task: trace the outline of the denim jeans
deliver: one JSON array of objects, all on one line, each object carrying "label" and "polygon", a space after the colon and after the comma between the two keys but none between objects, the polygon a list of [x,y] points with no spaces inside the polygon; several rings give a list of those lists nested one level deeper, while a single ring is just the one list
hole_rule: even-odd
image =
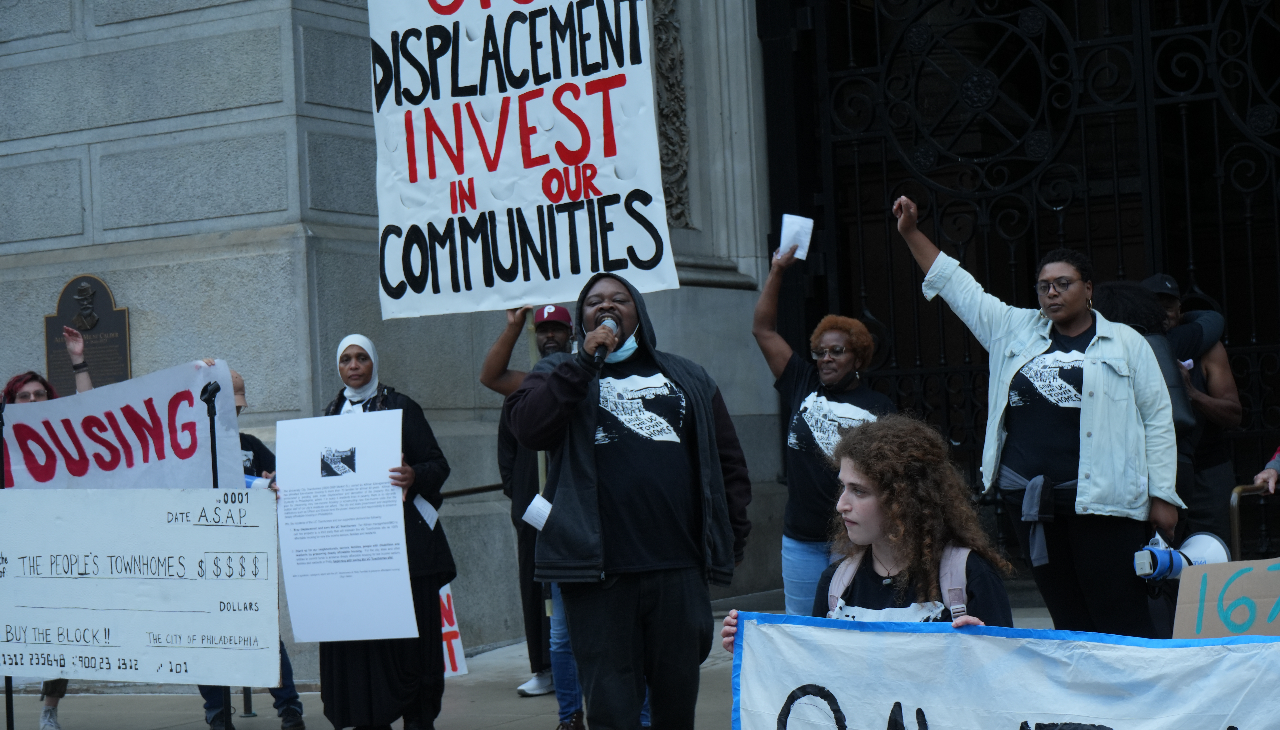
[{"label": "denim jeans", "polygon": [[832,562],[831,545],[825,542],[810,542],[795,540],[784,535],[782,539],[781,559],[784,588],[785,610],[788,615],[810,616],[815,603],[815,596],[821,575]]},{"label": "denim jeans", "polygon": [[[292,708],[302,714],[303,707],[293,679],[292,668],[283,641],[280,641],[281,683],[280,688],[271,688],[269,691],[274,700],[273,706],[277,712],[278,717],[286,708]],[[198,689],[205,702],[206,723],[210,723],[221,711],[223,707],[222,686],[213,686],[199,685]]]}]

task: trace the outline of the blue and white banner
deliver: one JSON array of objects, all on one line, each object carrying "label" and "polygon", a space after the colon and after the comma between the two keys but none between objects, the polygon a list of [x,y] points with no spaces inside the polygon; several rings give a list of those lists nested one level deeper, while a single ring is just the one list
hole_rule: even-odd
[{"label": "blue and white banner", "polygon": [[1280,676],[1280,638],[1247,636],[1205,640],[1148,640],[1088,633],[979,627],[954,630],[946,623],[870,623],[741,612],[734,661],[733,730],[792,730],[815,728],[847,730],[1072,730],[1258,730],[1279,727],[1275,678]]}]

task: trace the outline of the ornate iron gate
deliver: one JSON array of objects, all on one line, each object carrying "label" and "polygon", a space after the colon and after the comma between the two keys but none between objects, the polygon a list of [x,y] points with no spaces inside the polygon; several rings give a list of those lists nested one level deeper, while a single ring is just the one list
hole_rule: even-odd
[{"label": "ornate iron gate", "polygon": [[809,214],[817,220],[818,257],[786,283],[781,323],[796,346],[821,314],[834,311],[861,317],[882,342],[869,382],[947,433],[971,480],[976,484],[985,424],[986,354],[944,304],[923,301],[918,272],[888,210],[898,195],[910,195],[922,206],[922,229],[1005,302],[1034,307],[1034,264],[1049,248],[1079,248],[1093,257],[1098,279],[1141,279],[1157,270],[1173,274],[1190,297],[1227,315],[1227,347],[1245,410],[1243,427],[1230,433],[1239,480],[1252,478],[1280,438],[1280,183],[1280,0],[757,0],[759,34],[764,45],[773,211]]}]

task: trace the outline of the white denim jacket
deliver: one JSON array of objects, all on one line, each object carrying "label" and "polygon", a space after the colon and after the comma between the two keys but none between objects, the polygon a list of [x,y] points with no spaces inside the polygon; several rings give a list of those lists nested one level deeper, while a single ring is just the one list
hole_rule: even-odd
[{"label": "white denim jacket", "polygon": [[[1076,513],[1126,517],[1146,521],[1149,513],[1149,496],[1183,507],[1175,491],[1176,449],[1170,398],[1155,355],[1144,338],[1128,326],[1110,322],[1095,311],[1096,335],[1086,348],[1083,379]],[[994,486],[1006,435],[1003,421],[1012,378],[1027,362],[1046,351],[1051,342],[1051,322],[1037,310],[1015,308],[986,293],[978,282],[953,259],[941,253],[922,282],[926,300],[940,294],[989,354],[988,416],[982,467],[984,485],[988,491]]]}]

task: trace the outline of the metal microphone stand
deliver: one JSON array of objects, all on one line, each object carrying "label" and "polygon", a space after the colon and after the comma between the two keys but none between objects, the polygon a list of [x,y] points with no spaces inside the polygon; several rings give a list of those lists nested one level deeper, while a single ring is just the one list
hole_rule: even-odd
[{"label": "metal microphone stand", "polygon": [[[210,381],[202,389],[199,397],[207,406],[207,411],[209,419],[209,439],[211,455],[211,463],[212,485],[216,490],[219,486],[215,423],[217,414],[216,397],[220,390],[220,384],[216,381]],[[232,728],[231,688],[227,685],[220,688],[223,702],[221,713],[224,728]]]}]

